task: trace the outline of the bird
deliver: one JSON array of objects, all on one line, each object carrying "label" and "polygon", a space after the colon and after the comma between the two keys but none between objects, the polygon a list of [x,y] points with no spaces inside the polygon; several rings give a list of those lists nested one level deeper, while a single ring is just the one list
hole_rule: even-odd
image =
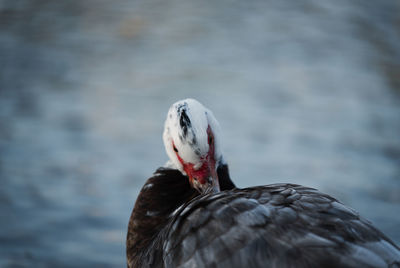
[{"label": "bird", "polygon": [[164,127],[163,138],[165,149],[169,159],[165,165],[157,169],[151,177],[146,181],[137,198],[129,220],[126,242],[127,267],[134,267],[219,267],[223,268],[248,267],[400,267],[400,249],[396,244],[353,209],[343,204],[336,199],[313,188],[294,184],[282,183],[244,188],[238,188],[231,179],[228,166],[223,156],[219,123],[210,110],[194,99],[184,99],[173,104],[168,111]]}]

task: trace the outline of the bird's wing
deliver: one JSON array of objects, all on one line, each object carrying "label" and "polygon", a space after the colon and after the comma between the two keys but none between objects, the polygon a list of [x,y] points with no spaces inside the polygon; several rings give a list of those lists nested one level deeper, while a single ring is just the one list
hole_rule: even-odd
[{"label": "bird's wing", "polygon": [[273,185],[221,192],[216,194],[201,196],[195,199],[175,213],[175,218],[165,231],[165,238],[163,247],[164,255],[164,263],[166,267],[331,267],[384,267],[400,265],[400,252],[398,247],[354,211],[329,196],[312,189],[296,185],[277,184]]}]

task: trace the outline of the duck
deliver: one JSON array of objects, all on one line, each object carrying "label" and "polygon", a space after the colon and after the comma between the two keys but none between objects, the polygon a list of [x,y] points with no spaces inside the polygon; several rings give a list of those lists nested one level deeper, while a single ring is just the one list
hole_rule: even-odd
[{"label": "duck", "polygon": [[208,267],[228,268],[245,267],[255,268],[266,267],[400,267],[400,249],[396,244],[353,209],[343,204],[333,197],[310,187],[288,183],[282,183],[243,188],[238,188],[231,179],[228,166],[223,156],[219,123],[210,110],[194,99],[184,99],[173,104],[168,111],[163,133],[163,142],[169,159],[165,165],[157,169],[151,177],[146,181],[137,198],[129,220],[126,242],[127,267]]}]

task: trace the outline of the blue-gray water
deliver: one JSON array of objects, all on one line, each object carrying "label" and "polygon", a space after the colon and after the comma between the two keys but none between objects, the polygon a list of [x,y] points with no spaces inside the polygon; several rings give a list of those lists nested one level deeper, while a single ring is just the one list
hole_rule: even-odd
[{"label": "blue-gray water", "polygon": [[0,267],[125,267],[125,228],[138,191],[153,171],[167,160],[162,143],[161,136],[166,111],[173,102],[186,97],[194,97],[213,110],[222,127],[225,153],[234,180],[240,187],[278,182],[291,182],[315,187],[336,197],[357,210],[399,244],[400,237],[400,5],[398,1],[339,0],[259,1],[132,0],[104,1],[1,0],[0,8]]}]

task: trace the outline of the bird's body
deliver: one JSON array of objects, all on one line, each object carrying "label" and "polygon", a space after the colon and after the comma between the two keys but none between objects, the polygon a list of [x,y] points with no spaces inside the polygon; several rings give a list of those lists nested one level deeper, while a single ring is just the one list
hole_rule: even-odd
[{"label": "bird's body", "polygon": [[[222,161],[216,161],[216,170],[208,172],[206,176],[196,179],[199,175],[186,168],[183,159],[183,168],[172,165],[168,168],[160,168],[144,185],[138,197],[129,222],[127,240],[127,253],[128,267],[298,267],[400,267],[400,250],[393,242],[352,209],[342,204],[335,199],[314,189],[294,184],[278,184],[237,189],[229,177],[228,166]],[[203,162],[200,169],[204,167],[210,157],[200,156]],[[218,179],[217,184],[207,180],[207,176]],[[173,147],[179,159],[179,151],[173,140]],[[209,137],[215,133],[207,132],[210,145]],[[223,159],[216,155],[215,159]],[[214,167],[212,162],[209,166]]]}]

